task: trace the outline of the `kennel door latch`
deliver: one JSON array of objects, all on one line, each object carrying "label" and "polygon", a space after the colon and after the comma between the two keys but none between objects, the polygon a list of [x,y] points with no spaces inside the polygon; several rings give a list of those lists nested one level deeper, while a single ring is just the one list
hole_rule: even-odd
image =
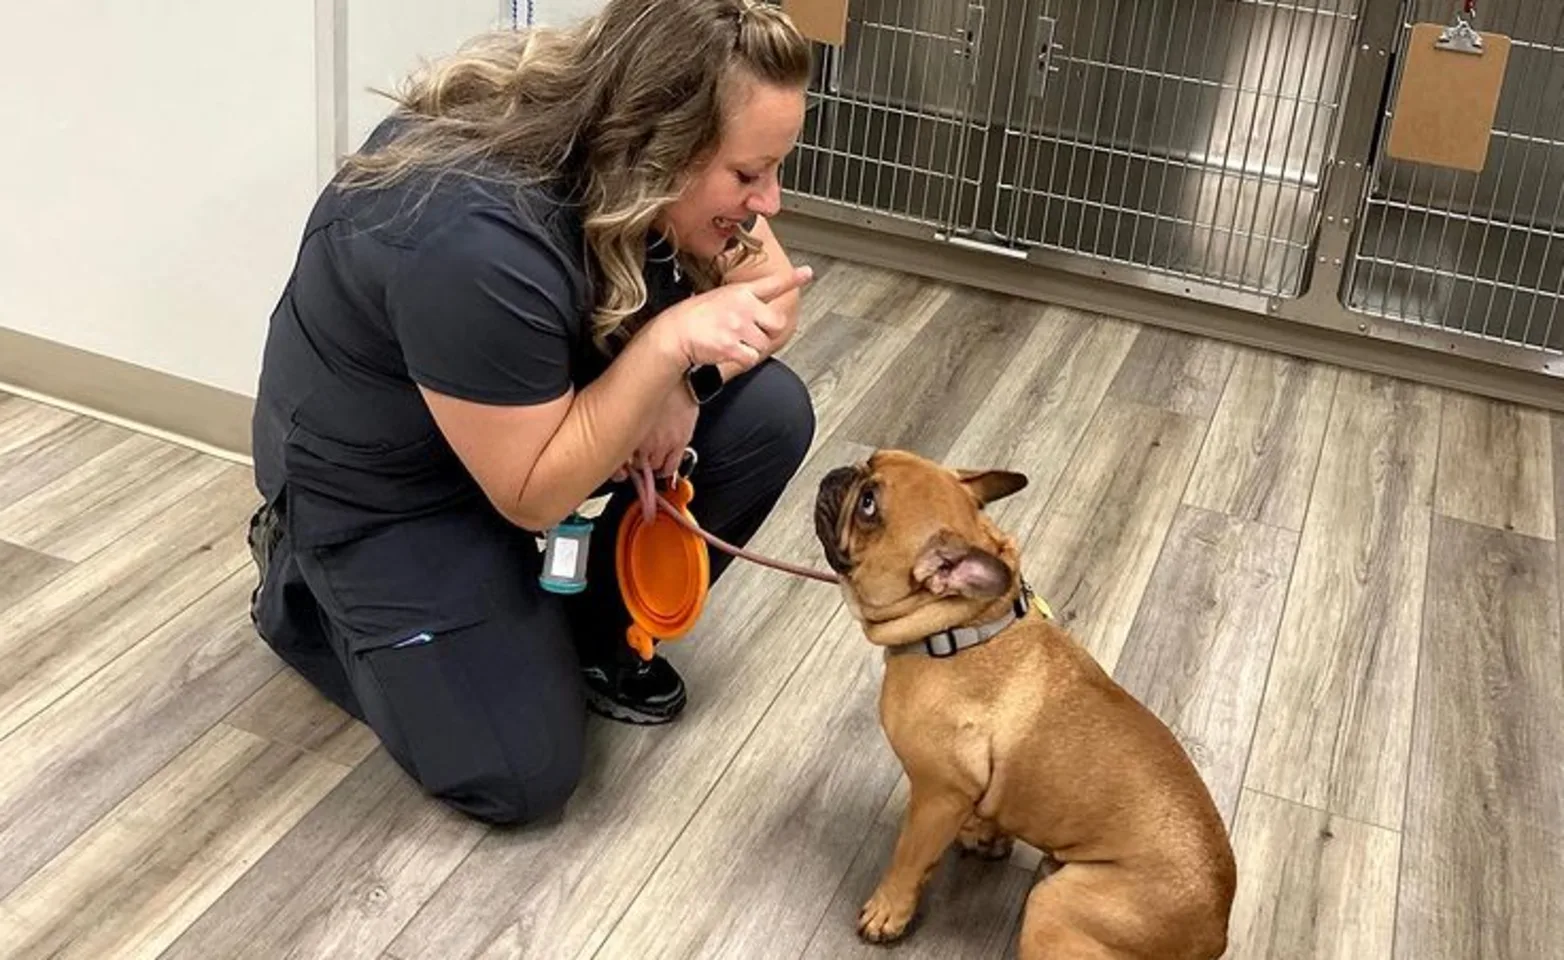
[{"label": "kennel door latch", "polygon": [[1059,68],[1052,63],[1052,57],[1055,47],[1054,39],[1057,25],[1056,19],[1048,16],[1039,16],[1034,37],[1033,64],[1034,64],[1033,81],[1030,85],[1031,96],[1042,99],[1047,87],[1049,74],[1058,72]]},{"label": "kennel door latch", "polygon": [[970,62],[975,60],[985,14],[984,6],[977,3],[967,3],[964,21],[957,28],[956,42],[953,52],[957,57]]}]

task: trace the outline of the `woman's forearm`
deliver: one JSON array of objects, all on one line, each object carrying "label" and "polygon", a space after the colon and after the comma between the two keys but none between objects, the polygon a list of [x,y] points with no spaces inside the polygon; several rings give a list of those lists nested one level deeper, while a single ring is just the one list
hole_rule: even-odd
[{"label": "woman's forearm", "polygon": [[629,458],[654,421],[671,391],[680,388],[686,364],[678,349],[649,326],[631,341],[602,375],[574,396],[568,412],[539,456],[521,491],[518,513],[530,529],[544,529],[564,519]]},{"label": "woman's forearm", "polygon": [[[725,377],[754,364],[754,352],[764,358],[786,341],[796,324],[798,288],[810,280],[810,271],[790,269],[740,281],[735,278],[700,297],[704,320],[693,327],[685,321],[662,322],[662,315],[643,326],[601,376],[569,399],[569,406],[533,460],[514,500],[514,522],[534,530],[552,525],[565,517],[630,458],[664,408],[671,391],[682,388],[680,381],[691,363],[708,356],[725,368]],[[742,365],[732,363],[739,356],[748,361]],[[670,309],[682,310],[693,300]]]}]

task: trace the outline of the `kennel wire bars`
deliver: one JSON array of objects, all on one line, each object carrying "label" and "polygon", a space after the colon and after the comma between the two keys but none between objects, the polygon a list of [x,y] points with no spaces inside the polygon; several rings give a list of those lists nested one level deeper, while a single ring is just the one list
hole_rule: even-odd
[{"label": "kennel wire bars", "polygon": [[1525,369],[1564,376],[1564,226],[1564,5],[1505,0],[1479,5],[1477,25],[1515,39],[1487,168],[1478,176],[1388,161],[1379,147],[1411,23],[1452,21],[1456,0],[851,0],[846,44],[820,50],[801,142],[783,170],[789,208],[799,213],[964,246],[1287,319],[1461,352]]},{"label": "kennel wire bars", "polygon": [[[1564,3],[1503,1],[1483,4],[1483,28],[1512,37],[1512,50],[1484,170],[1476,175],[1398,162],[1379,151],[1362,209],[1362,223],[1351,263],[1348,307],[1400,321],[1557,353],[1564,349],[1564,319],[1559,316],[1564,295]],[[1435,18],[1445,4],[1418,0],[1403,25]]]}]

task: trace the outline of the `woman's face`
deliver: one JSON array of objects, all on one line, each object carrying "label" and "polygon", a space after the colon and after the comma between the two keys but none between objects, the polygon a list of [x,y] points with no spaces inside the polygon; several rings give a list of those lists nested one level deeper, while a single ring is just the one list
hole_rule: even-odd
[{"label": "woman's face", "polygon": [[740,225],[756,214],[772,218],[780,208],[779,166],[798,138],[805,110],[805,95],[803,89],[776,86],[746,79],[727,120],[722,138],[711,158],[694,172],[678,199],[664,209],[656,224],[660,232],[671,233],[681,250],[700,259],[712,259],[724,251],[737,235]]}]

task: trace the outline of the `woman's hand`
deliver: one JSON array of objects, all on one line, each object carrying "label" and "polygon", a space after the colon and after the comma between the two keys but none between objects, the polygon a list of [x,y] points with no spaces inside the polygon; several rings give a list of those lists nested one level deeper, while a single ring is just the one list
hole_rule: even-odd
[{"label": "woman's hand", "polygon": [[686,300],[658,316],[649,328],[670,339],[689,366],[729,363],[743,371],[753,366],[770,353],[774,337],[786,329],[788,318],[771,302],[806,284],[812,277],[812,269],[804,266],[785,274],[724,285]]},{"label": "woman's hand", "polygon": [[[806,266],[781,274],[727,284],[684,301],[659,315],[642,333],[661,346],[661,351],[679,357],[686,367],[717,363],[746,371],[772,352],[774,336],[786,330],[791,319],[772,303],[812,280],[812,269]],[[629,464],[619,467],[611,477],[616,483],[625,479],[629,468],[648,464],[656,476],[673,476],[693,435],[699,407],[684,389],[671,392],[648,432],[637,447]]]},{"label": "woman's hand", "polygon": [[[671,394],[653,425],[633,454],[631,465],[637,469],[644,464],[650,467],[655,477],[672,477],[677,473],[682,457],[692,438],[700,409],[687,391],[680,388]],[[622,468],[615,476],[616,480],[624,480],[628,472]]]}]

